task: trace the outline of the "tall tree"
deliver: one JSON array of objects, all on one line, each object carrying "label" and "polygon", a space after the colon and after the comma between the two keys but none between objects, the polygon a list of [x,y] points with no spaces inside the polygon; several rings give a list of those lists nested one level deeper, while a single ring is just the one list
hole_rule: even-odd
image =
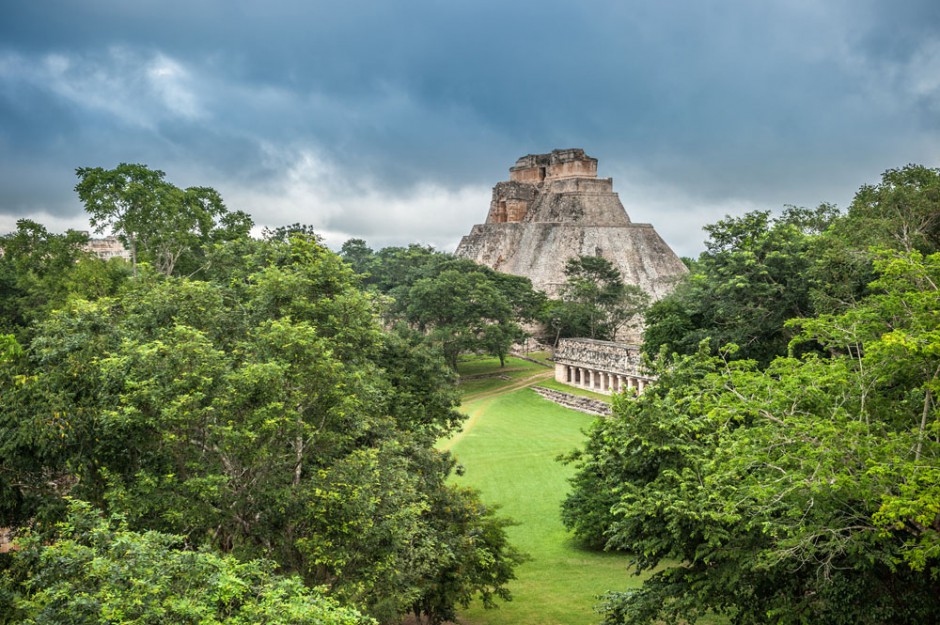
[{"label": "tall tree", "polygon": [[578,336],[604,340],[613,340],[629,322],[635,321],[647,306],[649,298],[643,290],[634,285],[626,285],[620,272],[611,262],[601,256],[581,256],[567,260],[565,268],[566,281],[562,291],[562,299],[549,305],[548,325],[554,332],[555,342],[560,337]]},{"label": "tall tree", "polygon": [[[75,189],[89,214],[92,227],[99,233],[109,231],[117,235],[130,251],[134,275],[137,276],[137,262],[142,259],[150,260],[161,273],[172,275],[184,254],[198,256],[204,252],[200,249],[212,243],[245,237],[253,224],[249,216],[241,211],[229,212],[225,207],[220,195],[213,189],[206,187],[192,187],[182,190],[166,181],[164,171],[149,169],[146,165],[122,163],[112,170],[95,167],[77,168],[76,173],[80,180]],[[187,267],[188,272],[198,269],[198,263],[191,261]]]},{"label": "tall tree", "polygon": [[102,233],[108,230],[120,238],[130,252],[134,275],[136,276],[141,232],[151,228],[157,218],[156,213],[160,193],[166,188],[164,171],[150,169],[144,165],[122,163],[112,170],[106,170],[100,167],[85,167],[75,169],[80,180],[75,189],[89,214],[90,223],[96,232]]},{"label": "tall tree", "polygon": [[838,213],[831,206],[823,205],[814,210],[789,207],[779,218],[772,218],[769,212],[752,212],[739,217],[729,217],[705,228],[709,235],[705,250],[673,293],[652,305],[646,316],[644,350],[653,357],[662,347],[685,354],[695,353],[701,340],[708,339],[716,351],[730,342],[738,345],[737,358],[753,358],[766,365],[776,356],[786,354],[792,334],[784,326],[785,320],[810,314],[813,310],[815,252],[824,249],[814,244]]},{"label": "tall tree", "polygon": [[455,371],[458,357],[461,352],[477,349],[498,355],[502,363],[511,345],[522,336],[523,332],[515,321],[510,301],[482,271],[465,272],[449,268],[436,276],[417,280],[408,292],[406,313],[408,320],[424,332],[428,332],[431,340],[440,346],[447,361]]},{"label": "tall tree", "polygon": [[841,235],[861,248],[873,245],[908,252],[916,250],[929,254],[940,250],[940,169],[930,168],[920,165],[910,164],[903,167],[885,171],[878,185],[863,185],[856,194],[848,212],[849,218],[840,230]]}]

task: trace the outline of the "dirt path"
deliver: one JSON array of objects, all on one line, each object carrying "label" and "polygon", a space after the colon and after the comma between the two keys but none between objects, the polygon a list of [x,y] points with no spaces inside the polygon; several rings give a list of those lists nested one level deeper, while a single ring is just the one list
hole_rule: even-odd
[{"label": "dirt path", "polygon": [[462,400],[462,404],[466,404],[470,402],[486,399],[517,390],[533,384],[538,381],[550,378],[554,376],[554,371],[550,370],[537,373],[528,377],[515,380],[504,386],[494,390],[467,395]]},{"label": "dirt path", "polygon": [[[465,406],[469,403],[492,399],[501,395],[521,389],[532,385],[539,381],[552,378],[555,372],[551,371],[546,371],[514,381],[498,389],[469,395],[463,398],[461,406]],[[468,417],[460,431],[444,443],[438,446],[443,450],[449,450],[474,428],[481,414],[485,412],[490,402],[486,402],[477,405],[474,409],[467,413]]]}]

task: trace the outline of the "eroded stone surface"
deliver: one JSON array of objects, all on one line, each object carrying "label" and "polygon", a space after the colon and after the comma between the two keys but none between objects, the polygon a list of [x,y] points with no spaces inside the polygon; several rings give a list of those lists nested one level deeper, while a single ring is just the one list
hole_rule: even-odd
[{"label": "eroded stone surface", "polygon": [[456,254],[506,273],[528,277],[536,288],[556,298],[565,280],[564,267],[569,259],[584,255],[605,257],[620,270],[626,283],[639,286],[655,300],[669,293],[678,278],[687,272],[686,267],[650,224],[633,224],[613,188],[612,178],[597,179],[597,160],[588,156],[580,149],[566,149],[544,154],[523,156],[510,170],[510,180],[496,184],[486,222],[474,226],[459,244]]},{"label": "eroded stone surface", "polygon": [[600,393],[607,394],[622,392],[642,393],[654,379],[643,368],[641,353],[638,345],[581,338],[569,338],[560,340],[553,354],[556,381]]},{"label": "eroded stone surface", "polygon": [[556,366],[571,366],[597,369],[606,372],[624,376],[648,378],[642,368],[642,356],[638,346],[621,343],[581,338],[560,339],[553,355]]},{"label": "eroded stone surface", "polygon": [[600,416],[611,416],[611,409],[610,405],[602,401],[579,396],[539,386],[534,386],[533,390],[542,397],[564,407],[585,413]]}]

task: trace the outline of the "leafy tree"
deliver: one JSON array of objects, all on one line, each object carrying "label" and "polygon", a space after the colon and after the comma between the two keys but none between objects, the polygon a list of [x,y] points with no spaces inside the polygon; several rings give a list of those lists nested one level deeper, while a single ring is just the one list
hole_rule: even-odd
[{"label": "leafy tree", "polygon": [[855,196],[848,212],[848,218],[839,229],[840,235],[862,250],[871,245],[908,252],[916,250],[928,254],[940,251],[940,170],[911,164],[901,168],[890,169],[883,173],[879,184],[862,186]]},{"label": "leafy tree", "polygon": [[808,273],[812,284],[811,299],[817,313],[839,313],[851,308],[869,293],[867,285],[875,279],[873,247],[909,252],[915,250],[928,254],[940,251],[940,171],[917,165],[908,165],[902,168],[886,170],[879,185],[863,185],[855,196],[846,215],[833,221],[831,227],[816,240],[810,255],[817,260]]},{"label": "leafy tree", "polygon": [[814,252],[825,249],[814,244],[836,215],[835,209],[826,204],[814,210],[788,208],[779,218],[773,219],[767,211],[752,212],[740,217],[729,217],[705,228],[709,235],[705,251],[673,293],[652,305],[646,315],[644,351],[652,357],[663,347],[685,354],[695,353],[701,341],[708,338],[714,351],[731,342],[739,346],[735,357],[754,359],[765,365],[777,356],[786,354],[791,334],[784,326],[785,320],[810,314],[814,311],[812,294],[819,284],[813,280]]},{"label": "leafy tree", "polygon": [[[400,301],[400,306],[405,306],[404,300],[408,291],[419,279],[432,277],[441,272],[441,265],[454,258],[453,256],[438,252],[429,246],[413,244],[406,247],[387,247],[376,252],[370,263],[371,271],[366,283],[373,286],[381,293],[389,295]],[[347,252],[353,251],[347,248]]]},{"label": "leafy tree", "polygon": [[415,282],[408,292],[406,316],[421,332],[428,332],[432,341],[440,346],[447,362],[456,371],[458,354],[469,350],[484,349],[499,356],[502,363],[512,344],[523,334],[520,327],[515,323],[512,308],[508,299],[483,272],[464,272],[454,269],[448,269],[433,277],[423,278]]},{"label": "leafy tree", "polygon": [[451,373],[433,353],[416,349],[408,334],[387,334],[377,322],[372,296],[360,291],[350,268],[311,236],[294,233],[285,241],[237,241],[212,248],[207,259],[213,281],[169,277],[147,269],[117,297],[74,301],[42,322],[28,349],[0,371],[0,432],[0,524],[56,520],[63,514],[63,495],[81,497],[104,509],[124,513],[131,528],[170,532],[243,558],[267,558],[388,622],[409,611],[431,609],[440,615],[467,593],[502,597],[519,554],[505,543],[501,522],[485,511],[472,493],[457,494],[446,482],[454,462],[432,445],[458,425]]},{"label": "leafy tree", "polygon": [[144,165],[123,163],[113,170],[106,170],[102,168],[77,168],[76,173],[80,180],[75,189],[89,214],[92,227],[99,233],[109,230],[119,237],[130,252],[135,277],[137,270],[140,233],[149,229],[156,220],[156,208],[160,201],[159,194],[166,186],[164,172],[150,169]]},{"label": "leafy tree", "polygon": [[130,250],[134,276],[140,259],[150,260],[161,273],[172,275],[183,260],[188,273],[200,268],[197,260],[204,252],[202,248],[214,243],[246,236],[253,223],[248,215],[240,211],[230,212],[225,208],[221,196],[213,189],[206,187],[191,187],[183,190],[165,181],[165,172],[152,170],[144,165],[122,163],[110,171],[99,167],[83,167],[76,170],[79,181],[75,188],[89,215],[92,226],[98,234],[110,229]]},{"label": "leafy tree", "polygon": [[512,345],[527,337],[521,323],[534,324],[541,314],[545,300],[544,294],[535,291],[527,278],[499,273],[466,259],[462,259],[418,245],[385,248],[375,253],[360,239],[352,239],[343,244],[341,256],[363,279],[364,283],[389,298],[384,309],[387,324],[392,325],[403,322],[425,335],[431,344],[442,350],[448,363],[455,369],[458,355],[467,351],[479,351],[498,356],[503,363]]},{"label": "leafy tree", "polygon": [[617,401],[614,420],[596,423],[586,450],[574,456],[580,467],[564,510],[567,523],[585,540],[636,553],[638,571],[679,562],[656,573],[637,591],[609,595],[606,607],[607,623],[695,622],[708,613],[724,614],[734,623],[935,623],[940,593],[940,498],[935,486],[940,475],[940,415],[934,401],[940,368],[940,340],[935,317],[940,305],[940,254],[925,258],[915,254],[882,256],[875,266],[880,276],[871,286],[872,294],[847,312],[792,322],[800,331],[797,341],[823,345],[826,357],[812,351],[800,358],[780,357],[762,371],[755,362],[714,357],[706,344],[694,355],[659,361],[660,381],[636,400]]},{"label": "leafy tree", "polygon": [[547,314],[549,327],[554,331],[554,343],[561,337],[580,336],[594,339],[613,340],[624,327],[642,313],[648,303],[648,295],[635,285],[626,285],[619,270],[607,259],[597,256],[581,256],[567,260],[565,270],[566,282],[562,290],[562,300],[551,303]]},{"label": "leafy tree", "polygon": [[113,293],[124,276],[119,264],[101,261],[83,249],[88,240],[87,234],[71,230],[64,234],[52,234],[42,225],[31,220],[23,219],[17,222],[17,230],[0,238],[0,249],[4,250],[0,258],[0,327],[10,331],[16,330],[24,338],[27,324],[37,320],[64,304],[69,297],[78,296],[92,298]]},{"label": "leafy tree", "polygon": [[275,576],[273,562],[258,560],[242,562],[232,557],[184,548],[182,537],[155,532],[133,533],[119,516],[104,520],[87,503],[72,501],[67,518],[48,536],[31,536],[18,540],[19,550],[6,556],[10,561],[0,577],[0,623],[69,623],[94,625],[108,623],[234,625],[277,622],[286,625],[351,625],[372,623],[369,619],[323,595],[319,590],[305,588],[298,578]]},{"label": "leafy tree", "polygon": [[340,250],[340,255],[353,269],[358,274],[368,277],[371,275],[371,265],[375,255],[374,251],[368,246],[364,240],[355,238],[345,241]]}]

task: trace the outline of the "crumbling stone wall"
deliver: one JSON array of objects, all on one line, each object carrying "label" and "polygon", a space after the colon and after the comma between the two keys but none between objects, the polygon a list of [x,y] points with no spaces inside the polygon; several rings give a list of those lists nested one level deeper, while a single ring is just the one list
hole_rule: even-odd
[{"label": "crumbling stone wall", "polygon": [[549,180],[571,177],[596,177],[597,167],[597,160],[586,155],[583,149],[572,148],[568,149],[555,150],[548,154],[527,155],[518,159],[514,166],[510,168],[510,180],[515,181],[536,184]]},{"label": "crumbling stone wall", "polygon": [[542,397],[564,407],[588,414],[600,416],[611,416],[611,404],[598,400],[579,396],[539,386],[533,386],[533,390]]},{"label": "crumbling stone wall", "polygon": [[537,190],[534,185],[510,181],[497,183],[493,191],[490,209],[486,220],[486,224],[499,223],[517,223],[524,220],[537,194]]},{"label": "crumbling stone wall", "polygon": [[641,369],[642,360],[639,346],[620,343],[583,338],[568,338],[560,340],[555,350],[553,358],[556,364],[560,364],[595,369],[625,376],[646,377]]},{"label": "crumbling stone wall", "polygon": [[555,362],[555,378],[558,382],[606,394],[622,392],[641,393],[655,379],[642,369],[642,361],[639,348],[635,345],[589,339],[573,339],[561,339],[555,350],[553,358]]}]

